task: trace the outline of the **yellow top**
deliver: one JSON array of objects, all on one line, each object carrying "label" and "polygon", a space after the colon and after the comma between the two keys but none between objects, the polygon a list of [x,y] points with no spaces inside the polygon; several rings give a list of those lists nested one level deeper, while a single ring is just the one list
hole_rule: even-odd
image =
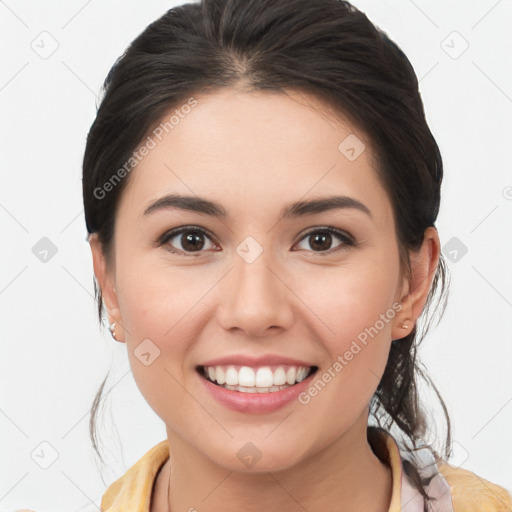
[{"label": "yellow top", "polygon": [[[432,512],[512,512],[512,495],[505,489],[480,477],[471,471],[455,467],[444,462],[438,466],[430,464],[430,471],[437,469],[437,473],[427,489],[428,495],[438,497],[432,504]],[[154,482],[159,471],[169,457],[169,448],[168,441],[164,440],[152,448],[121,476],[108,487],[102,498],[101,512],[149,512]],[[394,438],[383,429],[375,429],[380,437],[380,446],[369,439],[373,450],[382,462],[390,466],[392,474],[392,496],[388,512],[423,512],[423,499],[410,482],[403,470],[400,450]],[[420,467],[420,474],[424,475],[425,468]]]}]

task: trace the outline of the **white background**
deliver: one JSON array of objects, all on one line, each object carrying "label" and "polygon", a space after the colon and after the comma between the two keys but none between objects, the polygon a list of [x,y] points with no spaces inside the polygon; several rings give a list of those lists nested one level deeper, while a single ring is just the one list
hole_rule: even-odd
[{"label": "white background", "polygon": [[[81,191],[81,167],[86,135],[94,117],[99,88],[115,59],[147,25],[177,3],[160,1],[132,2],[116,0],[23,2],[0,0],[1,63],[0,67],[1,153],[0,223],[2,232],[0,282],[1,332],[0,469],[0,511],[26,507],[41,512],[75,511],[94,502],[97,506],[106,487],[166,435],[162,422],[144,401],[130,373],[124,344],[118,344],[98,328],[92,282],[92,265],[84,221]],[[355,4],[403,48],[418,73],[427,118],[443,156],[445,168],[441,211],[437,224],[443,246],[454,237],[467,247],[467,253],[456,262],[448,261],[452,278],[450,298],[444,319],[424,340],[421,355],[449,408],[456,442],[453,462],[512,490],[512,313],[512,177],[510,155],[512,140],[511,1],[355,0]],[[105,404],[102,435],[108,467],[102,481],[88,438],[88,411],[97,388],[110,368],[106,390],[114,386]],[[57,246],[57,253],[45,264],[34,255],[31,248],[44,236]],[[58,50],[44,60],[30,46],[40,44],[43,30],[58,42]],[[51,460],[52,448],[42,442],[49,443],[59,456],[47,470],[39,466]],[[470,46],[459,56],[465,39]]]}]

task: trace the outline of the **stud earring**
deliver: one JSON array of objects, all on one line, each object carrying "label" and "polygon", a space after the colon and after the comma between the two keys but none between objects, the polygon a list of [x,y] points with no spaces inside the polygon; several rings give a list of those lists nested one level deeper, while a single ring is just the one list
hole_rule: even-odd
[{"label": "stud earring", "polygon": [[407,329],[410,327],[404,323],[402,323],[401,328],[403,329]]},{"label": "stud earring", "polygon": [[116,337],[115,336],[115,322],[114,322],[108,326],[109,331],[110,331],[113,338],[117,341],[118,341]]}]

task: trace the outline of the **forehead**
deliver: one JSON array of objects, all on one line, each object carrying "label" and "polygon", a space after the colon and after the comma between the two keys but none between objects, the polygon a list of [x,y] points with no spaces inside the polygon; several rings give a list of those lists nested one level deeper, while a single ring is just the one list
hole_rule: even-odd
[{"label": "forehead", "polygon": [[233,213],[275,206],[277,212],[284,203],[335,193],[349,196],[372,205],[371,209],[387,217],[390,210],[389,200],[376,175],[370,144],[366,137],[339,114],[335,115],[315,97],[297,92],[243,92],[232,89],[224,89],[216,93],[194,96],[196,106],[181,109],[179,104],[163,117],[157,137],[152,136],[155,145],[132,171],[122,201],[138,208],[140,213],[149,202],[167,193],[172,192],[211,198],[229,208],[229,204],[240,210]]}]

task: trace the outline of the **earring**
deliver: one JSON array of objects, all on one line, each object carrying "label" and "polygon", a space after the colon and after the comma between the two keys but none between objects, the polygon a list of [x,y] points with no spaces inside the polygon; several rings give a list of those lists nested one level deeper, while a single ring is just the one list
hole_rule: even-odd
[{"label": "earring", "polygon": [[409,327],[409,326],[403,323],[402,322],[401,328],[404,329],[408,329]]},{"label": "earring", "polygon": [[110,331],[113,338],[117,341],[118,341],[115,336],[115,322],[114,322],[108,326],[109,331]]}]

